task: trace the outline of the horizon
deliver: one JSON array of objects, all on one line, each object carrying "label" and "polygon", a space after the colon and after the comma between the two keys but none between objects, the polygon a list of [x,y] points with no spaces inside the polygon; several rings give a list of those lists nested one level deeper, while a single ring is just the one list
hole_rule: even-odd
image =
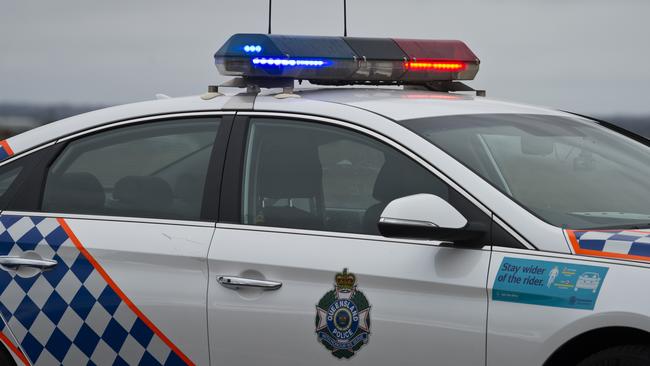
[{"label": "horizon", "polygon": [[[519,0],[436,2],[405,0],[399,4],[404,16],[396,16],[392,3],[367,0],[349,0],[348,5],[348,30],[350,36],[455,39],[464,40],[481,60],[481,70],[470,86],[489,91],[487,96],[599,116],[623,115],[650,116],[650,95],[646,87],[650,82],[650,69],[635,61],[650,58],[650,45],[646,40],[645,17],[650,11],[650,2],[637,0],[616,3],[606,0],[574,0],[568,1],[530,0],[523,3]],[[62,0],[54,3],[9,2],[0,14],[0,32],[11,37],[0,37],[1,102],[46,104],[111,105],[152,99],[157,92],[176,96],[201,94],[208,84],[216,84],[227,80],[217,74],[212,55],[233,32],[267,32],[267,0],[249,0],[233,3],[204,0],[179,5],[172,1],[143,0],[137,3],[121,0],[105,3],[88,3],[81,0]],[[342,35],[342,2],[323,3],[312,0],[278,0],[273,3],[273,31],[277,34],[303,34]],[[313,13],[317,5],[319,17],[295,15]]]}]

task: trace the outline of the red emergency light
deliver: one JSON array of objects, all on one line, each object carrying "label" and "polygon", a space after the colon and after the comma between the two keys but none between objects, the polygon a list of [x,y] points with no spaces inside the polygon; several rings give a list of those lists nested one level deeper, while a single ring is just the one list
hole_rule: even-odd
[{"label": "red emergency light", "polygon": [[464,62],[451,61],[429,60],[424,61],[408,61],[405,63],[406,69],[415,70],[429,70],[445,72],[456,72],[465,70],[467,66]]}]

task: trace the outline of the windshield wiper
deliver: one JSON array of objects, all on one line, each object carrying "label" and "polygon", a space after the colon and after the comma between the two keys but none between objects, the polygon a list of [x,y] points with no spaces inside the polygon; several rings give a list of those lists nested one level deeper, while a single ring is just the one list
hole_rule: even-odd
[{"label": "windshield wiper", "polygon": [[[602,212],[594,211],[592,212],[570,212],[567,214],[590,219],[596,223],[604,221],[603,226],[587,227],[579,230],[633,230],[650,229],[650,215],[638,213],[616,212]],[[607,220],[614,223],[606,224]],[[617,221],[622,223],[616,224]]]},{"label": "windshield wiper", "polygon": [[650,222],[648,223],[638,223],[630,224],[612,225],[601,227],[593,227],[582,229],[577,229],[580,230],[635,230],[648,230],[650,233]]},{"label": "windshield wiper", "polygon": [[621,212],[607,211],[590,211],[588,212],[569,212],[568,214],[586,217],[590,217],[597,218],[606,219],[627,220],[644,221],[650,222],[650,214],[636,213]]}]

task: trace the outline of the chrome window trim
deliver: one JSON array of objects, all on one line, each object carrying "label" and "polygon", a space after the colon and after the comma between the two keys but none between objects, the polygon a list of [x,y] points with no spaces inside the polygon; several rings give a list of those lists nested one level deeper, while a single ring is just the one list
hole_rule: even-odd
[{"label": "chrome window trim", "polygon": [[274,112],[238,112],[238,116],[263,117],[280,117],[296,119],[300,119],[326,123],[341,126],[365,134],[383,142],[394,148],[407,156],[429,171],[444,182],[453,188],[476,206],[487,215],[491,217],[492,213],[488,208],[470,194],[464,188],[453,181],[436,168],[418,156],[395,141],[377,132],[353,123],[325,117],[294,113]]},{"label": "chrome window trim", "polygon": [[17,153],[1,161],[0,162],[0,167],[22,157],[51,146],[57,143],[66,141],[89,134],[118,126],[149,121],[178,117],[195,117],[214,116],[235,115],[237,111],[200,111],[196,112],[177,112],[153,115],[144,117],[138,117],[129,119],[125,119],[108,122],[104,124],[75,132],[71,134],[61,137],[57,137],[52,140]]},{"label": "chrome window trim", "polygon": [[[444,242],[438,241],[432,241],[411,239],[389,238],[378,235],[362,234],[341,232],[300,229],[244,224],[222,223],[216,223],[216,229],[225,229],[245,231],[250,231],[274,233],[324,237],[355,240],[364,240],[366,241],[405,244],[437,247],[441,247]],[[481,248],[477,248],[472,250],[478,250],[491,251],[491,245],[485,245]],[[452,248],[455,246],[451,245],[446,247]]]},{"label": "chrome window trim", "polygon": [[[507,231],[519,241],[528,249],[537,250],[529,242],[492,213],[488,208],[466,191],[464,187],[457,184],[432,165],[395,141],[375,131],[351,122],[331,118],[300,113],[276,112],[232,111],[199,111],[197,112],[175,112],[121,120],[111,122],[74,133],[17,154],[1,162],[0,166],[12,162],[19,158],[61,142],[68,141],[76,138],[116,127],[144,122],[175,118],[236,115],[255,117],[276,117],[306,120],[340,126],[365,134],[389,145],[407,156],[453,188],[489,216],[493,218]],[[191,226],[226,228],[241,230],[249,230],[342,238],[433,246],[440,246],[441,242],[429,241],[387,238],[382,236],[363,234],[283,228],[237,224],[230,224],[201,221],[115,216],[25,211],[5,211],[1,214],[14,215],[56,217],[74,219],[95,220]]]},{"label": "chrome window trim", "polygon": [[[1,162],[0,167],[11,162],[40,150],[64,141],[68,141],[76,138],[115,127],[150,121],[156,121],[171,118],[198,117],[214,116],[235,115],[236,111],[200,111],[198,112],[175,112],[121,120],[111,122],[98,126],[79,131],[63,137],[59,137],[54,140],[19,153]],[[99,220],[119,222],[128,222],[158,224],[187,226],[210,227],[215,227],[215,222],[184,220],[122,216],[112,216],[92,214],[79,214],[27,211],[13,211],[7,210],[0,213],[4,215],[30,216],[51,217],[88,220]]]},{"label": "chrome window trim", "polygon": [[49,142],[18,153],[13,155],[10,157],[4,160],[0,161],[0,168],[4,165],[12,162],[28,155],[49,147],[54,145],[57,141],[51,141]]},{"label": "chrome window trim", "polygon": [[215,227],[215,223],[207,221],[200,221],[168,219],[119,216],[110,216],[90,214],[77,214],[48,212],[26,211],[13,211],[7,210],[0,213],[3,215],[28,216],[43,217],[48,217],[68,219],[90,220],[97,221],[127,222],[132,223],[158,224],[167,225],[189,226],[204,227]]},{"label": "chrome window trim", "polygon": [[[389,145],[404,154],[429,171],[444,182],[453,188],[485,213],[492,218],[505,230],[514,237],[525,247],[529,250],[538,250],[532,244],[497,216],[492,213],[489,209],[465,190],[465,188],[457,184],[432,165],[397,142],[377,132],[350,122],[319,116],[310,115],[298,113],[274,112],[265,112],[261,111],[253,112],[245,111],[243,112],[238,112],[238,115],[252,117],[278,117],[307,120],[326,123],[341,126],[369,136]],[[398,240],[395,242],[405,242],[422,245],[440,245],[425,241]],[[351,235],[360,235],[370,238],[376,238],[371,240],[379,240],[378,239],[392,241],[394,240],[382,236],[355,234]],[[332,233],[338,234],[340,232],[321,231],[303,230],[301,231],[312,233],[328,233],[327,236]],[[242,224],[242,226],[255,226]]]},{"label": "chrome window trim", "polygon": [[56,143],[72,140],[83,136],[108,129],[137,123],[161,120],[172,118],[197,117],[216,116],[233,115],[237,113],[234,111],[202,111],[198,112],[180,112],[168,113],[122,120],[112,122],[80,131],[74,133],[57,139]]},{"label": "chrome window trim", "polygon": [[[42,147],[30,151],[30,153],[39,149],[62,142],[67,141],[116,127],[145,122],[154,122],[171,118],[201,117],[214,116],[235,115],[236,111],[202,111],[198,112],[175,112],[128,119],[111,122],[74,133],[58,139]],[[43,216],[76,219],[113,221],[120,222],[131,222],[189,226],[214,227],[215,223],[202,221],[166,219],[158,218],[150,218],[123,216],[113,216],[93,214],[75,214],[63,213],[41,212],[28,212],[6,211],[1,214],[21,214],[33,216]]]},{"label": "chrome window trim", "polygon": [[[492,212],[479,201],[472,196],[461,186],[457,184],[429,163],[398,143],[377,132],[356,124],[331,118],[298,113],[276,112],[226,111],[204,111],[200,112],[188,112],[170,113],[124,120],[113,122],[78,132],[59,139],[46,145],[41,148],[97,132],[116,127],[143,122],[160,120],[170,118],[217,116],[229,115],[281,117],[327,123],[344,127],[372,137],[394,148],[415,161],[458,192],[489,216],[493,216]],[[325,236],[367,240],[439,246],[440,242],[435,242],[386,238],[382,236],[336,232],[264,227],[256,227],[251,225],[237,224],[217,224],[217,228],[221,225],[231,225],[233,229],[252,229],[266,231],[292,233],[307,235]],[[202,226],[214,226],[215,223],[197,221],[160,219],[114,216],[69,214],[39,213],[43,215],[48,215],[67,218],[133,222],[185,225]],[[526,247],[532,250],[536,249],[506,224],[499,220],[501,226],[510,233]]]}]

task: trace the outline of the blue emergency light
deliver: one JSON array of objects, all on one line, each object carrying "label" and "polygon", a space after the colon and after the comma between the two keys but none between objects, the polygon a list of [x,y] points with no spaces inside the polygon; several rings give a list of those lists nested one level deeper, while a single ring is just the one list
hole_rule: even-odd
[{"label": "blue emergency light", "polygon": [[341,85],[346,84],[423,84],[433,82],[463,80],[473,80],[478,71],[480,60],[463,42],[452,40],[426,40],[375,38],[273,35],[265,34],[234,34],[215,54],[215,64],[222,75],[238,76],[250,79],[271,78],[291,80],[307,80],[315,84]]}]

